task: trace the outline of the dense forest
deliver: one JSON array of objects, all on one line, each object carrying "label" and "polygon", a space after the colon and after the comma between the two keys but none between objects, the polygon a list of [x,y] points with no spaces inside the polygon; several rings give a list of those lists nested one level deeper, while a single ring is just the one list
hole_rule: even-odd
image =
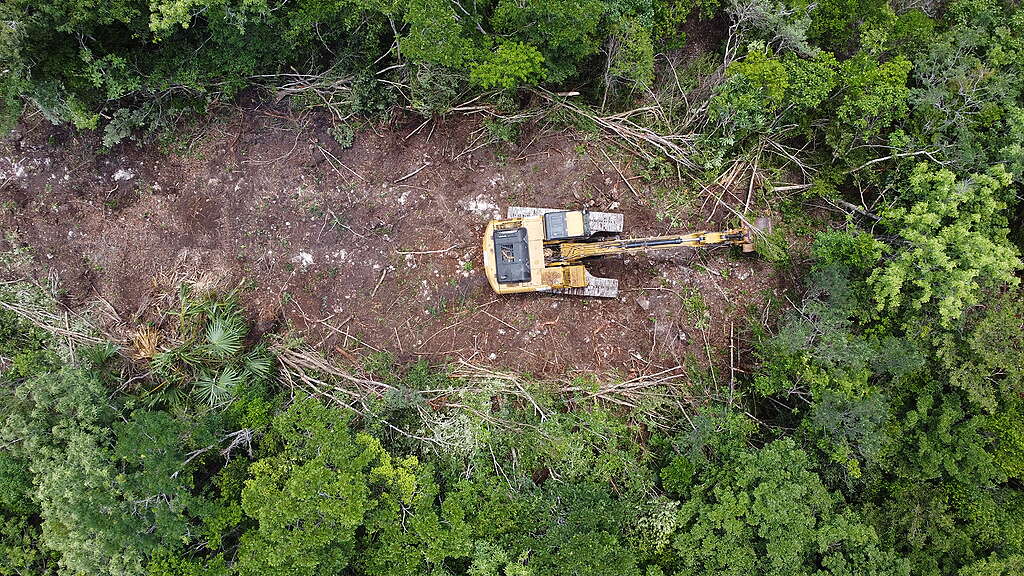
[{"label": "dense forest", "polygon": [[100,135],[108,148],[159,136],[186,118],[212,113],[246,94],[300,109],[327,109],[338,143],[348,146],[363,127],[396,113],[424,117],[484,109],[495,137],[512,141],[525,121],[616,139],[658,174],[705,186],[722,184],[751,164],[771,182],[757,193],[775,195],[779,212],[827,208],[831,220],[808,231],[805,253],[786,247],[787,232],[768,239],[758,251],[799,280],[772,311],[751,311],[747,329],[755,365],[729,380],[719,362],[689,367],[690,386],[706,390],[705,401],[685,403],[653,391],[626,401],[594,377],[556,384],[511,370],[467,372],[446,364],[397,364],[386,351],[363,358],[359,370],[343,370],[292,333],[254,332],[234,292],[184,283],[160,307],[161,330],[141,329],[117,346],[75,314],[76,324],[55,322],[60,305],[38,284],[7,280],[0,292],[0,574],[136,575],[648,575],[1024,575],[1024,298],[1019,287],[1024,143],[1024,12],[1013,0],[473,0],[6,0],[0,7],[1,124],[6,134],[28,113]]}]

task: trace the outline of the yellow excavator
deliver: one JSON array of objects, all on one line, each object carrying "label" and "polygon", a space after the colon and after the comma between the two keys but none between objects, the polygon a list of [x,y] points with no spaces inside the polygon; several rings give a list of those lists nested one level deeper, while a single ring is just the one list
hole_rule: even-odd
[{"label": "yellow excavator", "polygon": [[586,269],[583,263],[587,258],[689,247],[694,248],[730,245],[740,246],[743,252],[754,252],[754,234],[770,232],[771,222],[766,218],[758,218],[753,226],[712,232],[699,231],[687,234],[642,238],[621,239],[616,236],[623,230],[623,214],[520,207],[509,207],[506,219],[491,220],[485,229],[483,239],[483,253],[485,274],[493,290],[499,294],[510,294],[534,292],[613,298],[618,296],[618,279],[594,277]]}]

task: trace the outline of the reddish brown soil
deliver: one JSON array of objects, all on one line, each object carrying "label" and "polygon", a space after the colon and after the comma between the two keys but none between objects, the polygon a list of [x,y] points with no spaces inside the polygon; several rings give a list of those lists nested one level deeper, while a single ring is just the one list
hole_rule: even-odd
[{"label": "reddish brown soil", "polygon": [[708,345],[716,364],[728,363],[730,326],[739,328],[750,310],[762,310],[781,282],[770,264],[727,249],[605,259],[591,267],[597,275],[620,278],[621,296],[616,301],[538,295],[497,298],[481,274],[480,235],[487,220],[509,206],[580,207],[624,212],[628,236],[654,235],[727,224],[695,208],[678,229],[656,219],[652,190],[638,178],[631,180],[639,195],[632,193],[595,143],[588,146],[568,135],[528,130],[512,148],[479,147],[479,122],[465,118],[432,122],[417,130],[418,121],[379,133],[363,131],[350,149],[342,150],[327,133],[329,123],[318,114],[292,118],[285,112],[250,107],[233,111],[160,146],[125,145],[103,155],[94,135],[73,133],[30,119],[21,129],[22,139],[6,141],[0,149],[0,225],[6,233],[0,249],[9,250],[12,242],[28,248],[34,262],[28,270],[3,270],[4,276],[57,274],[72,304],[103,297],[126,319],[137,322],[151,303],[156,279],[185,268],[211,271],[232,284],[242,282],[245,307],[262,330],[293,328],[317,344],[361,354],[374,350],[392,351],[400,360],[460,358],[540,374],[584,371],[638,373],[686,362],[708,363]]}]

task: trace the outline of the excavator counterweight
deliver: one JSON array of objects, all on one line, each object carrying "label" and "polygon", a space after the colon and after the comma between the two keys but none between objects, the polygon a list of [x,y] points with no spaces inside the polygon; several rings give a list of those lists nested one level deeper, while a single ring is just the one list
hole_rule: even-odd
[{"label": "excavator counterweight", "polygon": [[754,234],[770,231],[770,220],[760,217],[753,226],[720,231],[643,238],[621,239],[616,236],[623,230],[623,218],[621,214],[536,208],[510,207],[506,219],[492,220],[486,227],[483,239],[484,270],[492,289],[499,294],[542,292],[584,296],[613,297],[618,296],[618,280],[595,277],[587,271],[583,262],[587,259],[603,256],[674,249],[685,247],[696,248],[730,245],[740,246],[744,252],[753,252]]}]

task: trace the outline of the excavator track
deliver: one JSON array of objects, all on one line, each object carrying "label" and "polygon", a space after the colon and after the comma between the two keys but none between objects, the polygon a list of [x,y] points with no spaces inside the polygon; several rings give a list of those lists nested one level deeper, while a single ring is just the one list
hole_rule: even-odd
[{"label": "excavator track", "polygon": [[[585,211],[587,222],[591,233],[611,233],[615,234],[623,232],[624,227],[624,214],[616,213],[597,212]],[[530,207],[522,207],[512,206],[507,209],[507,218],[526,218],[540,216],[552,212],[565,212],[561,209],[557,209]]]}]

